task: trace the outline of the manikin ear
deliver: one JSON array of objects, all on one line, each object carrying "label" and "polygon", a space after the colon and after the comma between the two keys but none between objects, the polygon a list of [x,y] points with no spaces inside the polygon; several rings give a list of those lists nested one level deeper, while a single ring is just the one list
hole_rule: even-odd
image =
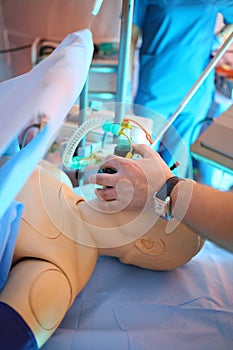
[{"label": "manikin ear", "polygon": [[163,239],[156,239],[154,240],[142,238],[135,242],[135,246],[139,249],[138,250],[145,254],[153,256],[159,256],[163,254],[164,254],[166,249],[165,244],[162,240]]},{"label": "manikin ear", "polygon": [[166,253],[166,246],[162,239],[158,238],[153,239],[149,239],[142,237],[129,245],[129,249],[122,255],[120,256],[120,260],[122,263],[135,265],[144,268],[159,270],[168,268],[163,268],[163,260],[162,256]]}]

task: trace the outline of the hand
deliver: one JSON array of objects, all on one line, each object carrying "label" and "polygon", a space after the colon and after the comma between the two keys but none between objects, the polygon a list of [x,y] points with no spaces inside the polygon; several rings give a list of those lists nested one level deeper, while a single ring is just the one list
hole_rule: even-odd
[{"label": "hand", "polygon": [[119,157],[114,155],[110,155],[106,157],[102,165],[103,169],[108,168],[114,168],[117,172],[113,174],[99,173],[90,177],[90,182],[104,187],[95,189],[96,196],[100,199],[99,204],[100,209],[115,210],[123,209],[123,207],[127,207],[130,209],[141,209],[145,208],[150,209],[152,208],[152,200],[154,192],[158,191],[166,181],[169,178],[173,176],[172,172],[167,166],[158,153],[154,152],[148,145],[134,145],[134,152],[143,157],[135,160]]}]

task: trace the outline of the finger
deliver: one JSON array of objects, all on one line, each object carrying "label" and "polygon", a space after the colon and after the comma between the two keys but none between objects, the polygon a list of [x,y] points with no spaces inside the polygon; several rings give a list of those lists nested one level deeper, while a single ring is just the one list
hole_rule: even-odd
[{"label": "finger", "polygon": [[115,200],[117,197],[117,193],[115,189],[116,188],[105,188],[101,189],[97,188],[99,189],[95,189],[95,192],[98,198],[102,200],[109,201]]},{"label": "finger", "polygon": [[97,184],[101,186],[108,187],[114,187],[118,180],[117,174],[113,174],[99,173],[100,174],[92,175],[89,178],[90,183],[95,184]]},{"label": "finger", "polygon": [[118,212],[124,210],[126,208],[126,204],[121,202],[122,201],[117,200],[109,201],[98,200],[97,204],[98,208],[99,209],[103,211],[103,212],[110,213]]},{"label": "finger", "polygon": [[117,158],[119,157],[113,154],[108,154],[110,155],[105,156],[103,160],[103,163],[107,163],[106,162],[116,158]]},{"label": "finger", "polygon": [[116,200],[112,201],[104,201],[98,198],[94,198],[96,199],[92,199],[90,203],[89,201],[89,205],[91,203],[92,208],[93,208],[98,211],[108,214],[116,213],[120,211],[125,209],[125,208],[122,204],[122,203]]},{"label": "finger", "polygon": [[104,160],[102,164],[103,169],[110,168],[115,169],[117,171],[121,170],[123,165],[124,165],[125,158],[124,158],[117,156],[113,155],[115,156],[107,156]]},{"label": "finger", "polygon": [[96,184],[97,183],[96,180],[96,174],[92,174],[89,178],[89,182],[92,184]]},{"label": "finger", "polygon": [[108,188],[106,187],[101,189],[99,188],[95,189],[95,193],[100,200],[108,201],[119,200],[123,205],[127,206],[132,201],[134,192],[133,187],[129,181],[127,180],[122,180],[117,183],[116,187]]},{"label": "finger", "polygon": [[133,146],[134,152],[140,155],[144,158],[149,158],[154,156],[155,152],[155,151],[151,149],[148,145],[142,144],[134,144]]}]

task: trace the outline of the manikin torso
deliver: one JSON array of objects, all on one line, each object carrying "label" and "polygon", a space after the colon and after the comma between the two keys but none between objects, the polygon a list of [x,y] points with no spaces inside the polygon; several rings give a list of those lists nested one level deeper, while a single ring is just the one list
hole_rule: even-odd
[{"label": "manikin torso", "polygon": [[31,176],[17,198],[25,206],[14,256],[13,265],[8,282],[0,296],[0,300],[7,303],[20,313],[32,330],[40,348],[57,327],[75,298],[87,283],[94,269],[99,255],[109,255],[118,257],[123,263],[128,263],[151,269],[162,270],[174,269],[188,262],[192,257],[196,255],[203,245],[203,240],[184,225],[180,223],[172,233],[166,234],[166,221],[155,217],[149,212],[128,211],[125,209],[117,213],[103,213],[97,210],[94,202],[86,202],[74,192],[69,179],[64,173],[46,161],[42,161]]}]

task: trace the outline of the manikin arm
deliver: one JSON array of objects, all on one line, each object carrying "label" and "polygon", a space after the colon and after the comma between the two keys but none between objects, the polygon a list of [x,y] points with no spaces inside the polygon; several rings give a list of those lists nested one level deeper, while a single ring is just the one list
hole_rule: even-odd
[{"label": "manikin arm", "polygon": [[[37,167],[19,194],[17,199],[24,204],[24,210],[21,222],[14,254],[13,264],[6,284],[0,295],[0,305],[8,305],[13,315],[13,319],[22,318],[26,324],[17,324],[21,334],[28,327],[31,331],[39,348],[43,345],[56,329],[76,297],[86,284],[91,276],[97,260],[98,253],[88,231],[79,219],[79,202],[83,200],[73,192],[69,178],[57,168],[47,162],[43,163]],[[19,340],[16,335],[12,340],[15,344],[8,348],[21,350],[27,348],[20,345]],[[84,245],[78,243],[81,239],[83,234],[88,244]],[[0,326],[1,339],[4,338],[4,329]],[[12,323],[12,332],[16,329]],[[74,234],[71,238],[70,231]],[[6,317],[10,318],[8,312]]]}]

